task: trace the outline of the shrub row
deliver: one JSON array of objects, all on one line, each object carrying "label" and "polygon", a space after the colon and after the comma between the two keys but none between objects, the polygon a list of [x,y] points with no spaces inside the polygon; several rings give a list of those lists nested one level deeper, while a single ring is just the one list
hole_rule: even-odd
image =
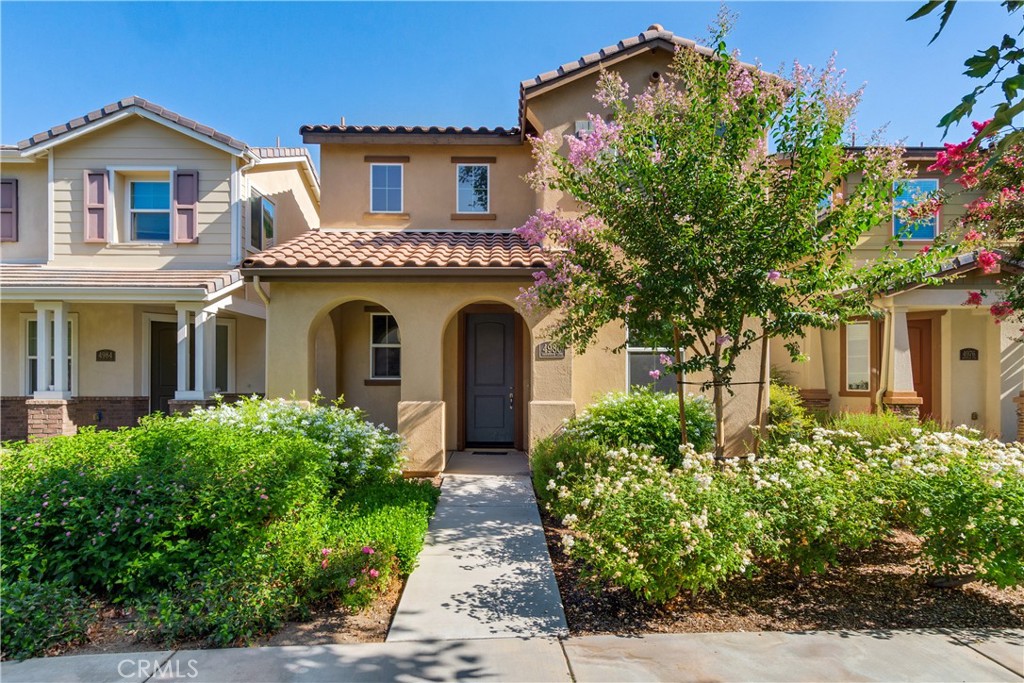
[{"label": "shrub row", "polygon": [[912,426],[896,428],[908,435],[877,445],[857,432],[810,427],[805,440],[766,446],[764,457],[719,463],[689,447],[681,449],[678,465],[673,465],[646,446],[610,449],[573,434],[548,441],[534,450],[535,487],[548,510],[568,528],[562,543],[591,575],[624,587],[647,601],[662,602],[685,590],[695,592],[718,588],[726,579],[751,572],[767,562],[785,562],[804,572],[820,571],[837,560],[842,550],[866,547],[897,526],[906,526],[923,539],[923,557],[937,576],[967,575],[1003,587],[1024,582],[1024,452],[1019,444],[1002,444],[963,428],[950,432],[928,432]]},{"label": "shrub row", "polygon": [[[136,428],[112,432],[91,431],[29,444],[5,444],[0,455],[4,550],[1,568],[5,600],[2,646],[5,657],[22,657],[40,653],[55,643],[80,637],[85,602],[103,599],[136,610],[143,636],[166,642],[201,637],[218,646],[249,641],[324,600],[363,606],[386,585],[394,571],[407,573],[413,566],[438,494],[434,486],[400,479],[400,438],[366,422],[360,412],[332,406],[300,406],[289,402],[248,399],[179,417],[149,416]],[[30,604],[49,602],[72,627],[46,632]]]}]

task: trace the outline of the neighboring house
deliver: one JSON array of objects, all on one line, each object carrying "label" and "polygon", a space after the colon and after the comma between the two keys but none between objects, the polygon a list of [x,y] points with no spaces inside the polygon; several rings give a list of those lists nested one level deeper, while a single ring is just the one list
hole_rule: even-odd
[{"label": "neighboring house", "polygon": [[[365,409],[371,419],[397,429],[410,443],[408,470],[432,473],[443,469],[450,451],[485,447],[528,448],[602,393],[651,382],[648,372],[656,367],[657,350],[643,349],[612,353],[626,341],[622,326],[609,326],[586,354],[553,348],[544,335],[551,321],[546,312],[519,310],[514,299],[545,263],[543,255],[511,232],[539,208],[571,207],[561,194],[534,191],[522,178],[534,167],[527,135],[572,134],[588,128],[587,112],[601,112],[593,97],[600,68],[616,68],[637,93],[667,70],[676,49],[704,49],[654,25],[649,31],[520,84],[519,127],[513,129],[308,125],[301,128],[305,143],[320,144],[323,187],[321,229],[243,260],[243,276],[268,293],[267,394],[274,396],[343,396],[347,404]],[[743,384],[729,400],[730,449],[741,450],[755,422],[756,389]],[[757,353],[741,360],[737,382],[757,380]]]},{"label": "neighboring house", "polygon": [[137,97],[130,97],[0,150],[0,341],[2,348],[0,439],[12,439],[73,432],[83,424],[109,428],[132,424],[149,412],[182,409],[214,395],[262,393],[265,389],[265,307],[257,292],[243,282],[237,267],[243,257],[318,227],[319,180],[308,153],[302,148],[254,147]]},{"label": "neighboring house", "polygon": [[[890,410],[948,425],[966,425],[1005,441],[1024,438],[1024,351],[1018,325],[1001,325],[989,314],[989,306],[998,300],[1002,274],[1020,274],[1021,264],[1004,259],[995,272],[984,273],[971,255],[949,264],[926,283],[893,293],[876,301],[879,316],[829,330],[811,330],[802,342],[806,362],[792,364],[781,340],[774,340],[770,351],[773,364],[798,387],[809,405],[834,412],[870,412]],[[905,158],[918,174],[904,183],[903,196],[895,199],[894,205],[940,188],[953,197],[934,220],[913,226],[912,231],[896,216],[865,234],[854,254],[858,262],[878,258],[893,235],[904,234],[907,255],[930,245],[940,230],[948,229],[965,212],[965,206],[979,196],[965,191],[952,178],[927,170],[942,148],[908,148]],[[989,295],[984,306],[965,306],[969,291],[983,290]],[[844,185],[858,182],[851,177]]]}]

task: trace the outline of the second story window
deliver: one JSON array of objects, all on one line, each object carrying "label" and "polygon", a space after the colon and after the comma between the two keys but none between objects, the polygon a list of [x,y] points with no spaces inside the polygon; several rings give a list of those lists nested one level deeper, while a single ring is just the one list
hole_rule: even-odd
[{"label": "second story window", "polygon": [[129,204],[131,237],[132,241],[165,242],[171,241],[171,182],[131,180],[129,192]]},{"label": "second story window", "polygon": [[403,166],[399,164],[371,164],[371,213],[403,213]]},{"label": "second story window", "polygon": [[905,240],[931,240],[936,237],[938,230],[938,215],[934,214],[917,218],[911,218],[902,213],[908,208],[915,205],[937,192],[939,188],[939,180],[935,178],[900,179],[894,186],[893,211],[893,236]]},{"label": "second story window", "polygon": [[477,164],[457,164],[457,213],[489,213],[489,166]]},{"label": "second story window", "polygon": [[275,207],[274,203],[259,193],[253,190],[253,195],[250,200],[250,231],[249,242],[251,247],[257,250],[267,249],[275,244]]},{"label": "second story window", "polygon": [[0,183],[0,241],[18,241],[17,201],[17,179],[2,179]]}]

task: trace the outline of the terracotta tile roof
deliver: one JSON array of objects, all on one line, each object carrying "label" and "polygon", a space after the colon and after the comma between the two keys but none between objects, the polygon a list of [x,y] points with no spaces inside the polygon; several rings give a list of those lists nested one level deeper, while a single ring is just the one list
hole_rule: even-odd
[{"label": "terracotta tile roof", "polygon": [[142,289],[202,289],[210,295],[242,279],[238,269],[220,271],[206,270],[105,270],[81,268],[64,268],[33,264],[1,264],[0,269],[0,294],[11,288],[60,288],[119,289],[123,288]]},{"label": "terracotta tile roof", "polygon": [[248,149],[246,144],[226,134],[178,114],[138,96],[131,96],[64,123],[20,141],[17,145],[19,149],[24,150],[52,140],[77,129],[130,108],[136,107],[147,111],[164,119],[240,151]]},{"label": "terracotta tile roof", "polygon": [[329,124],[308,124],[300,127],[300,132],[306,142],[317,142],[306,137],[310,136],[323,135],[356,137],[383,137],[394,136],[397,143],[403,140],[407,137],[442,136],[475,139],[500,139],[507,138],[515,140],[520,139],[520,128],[461,127],[447,126],[360,126]]},{"label": "terracotta tile roof", "polygon": [[251,151],[262,159],[270,159],[294,157],[305,157],[310,160],[311,158],[307,150],[303,147],[250,147]]},{"label": "terracotta tile roof", "polygon": [[535,269],[547,266],[542,250],[530,246],[520,237],[510,232],[478,232],[445,230],[429,231],[361,230],[319,230],[306,233],[290,241],[244,260],[242,269],[371,268],[512,268]]},{"label": "terracotta tile roof", "polygon": [[714,51],[691,40],[684,38],[666,30],[658,24],[654,24],[645,31],[635,36],[624,39],[615,44],[581,57],[575,61],[564,64],[555,70],[546,72],[521,82],[521,87],[524,91],[554,81],[628,50],[659,45],[673,50],[678,47],[691,49],[709,56],[713,55]]}]

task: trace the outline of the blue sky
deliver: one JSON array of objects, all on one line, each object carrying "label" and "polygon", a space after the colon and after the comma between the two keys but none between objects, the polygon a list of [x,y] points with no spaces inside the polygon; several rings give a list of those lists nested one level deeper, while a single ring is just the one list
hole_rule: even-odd
[{"label": "blue sky", "polygon": [[[575,3],[19,3],[3,0],[0,11],[0,140],[8,144],[128,95],[137,94],[255,145],[300,144],[299,126],[306,123],[336,123],[342,115],[351,124],[515,126],[519,82],[643,30],[654,21],[682,36],[700,38],[718,11],[718,3],[579,2]],[[974,83],[962,74],[962,60],[1016,29],[997,2],[960,3],[943,35],[928,47],[938,17],[904,22],[920,3],[735,2],[729,6],[740,16],[730,42],[748,60],[759,59],[770,69],[793,59],[819,66],[835,50],[852,86],[868,83],[857,128],[866,132],[888,123],[889,139],[905,138],[908,145],[941,143],[937,121]],[[951,142],[967,136],[968,126],[950,132]]]}]

